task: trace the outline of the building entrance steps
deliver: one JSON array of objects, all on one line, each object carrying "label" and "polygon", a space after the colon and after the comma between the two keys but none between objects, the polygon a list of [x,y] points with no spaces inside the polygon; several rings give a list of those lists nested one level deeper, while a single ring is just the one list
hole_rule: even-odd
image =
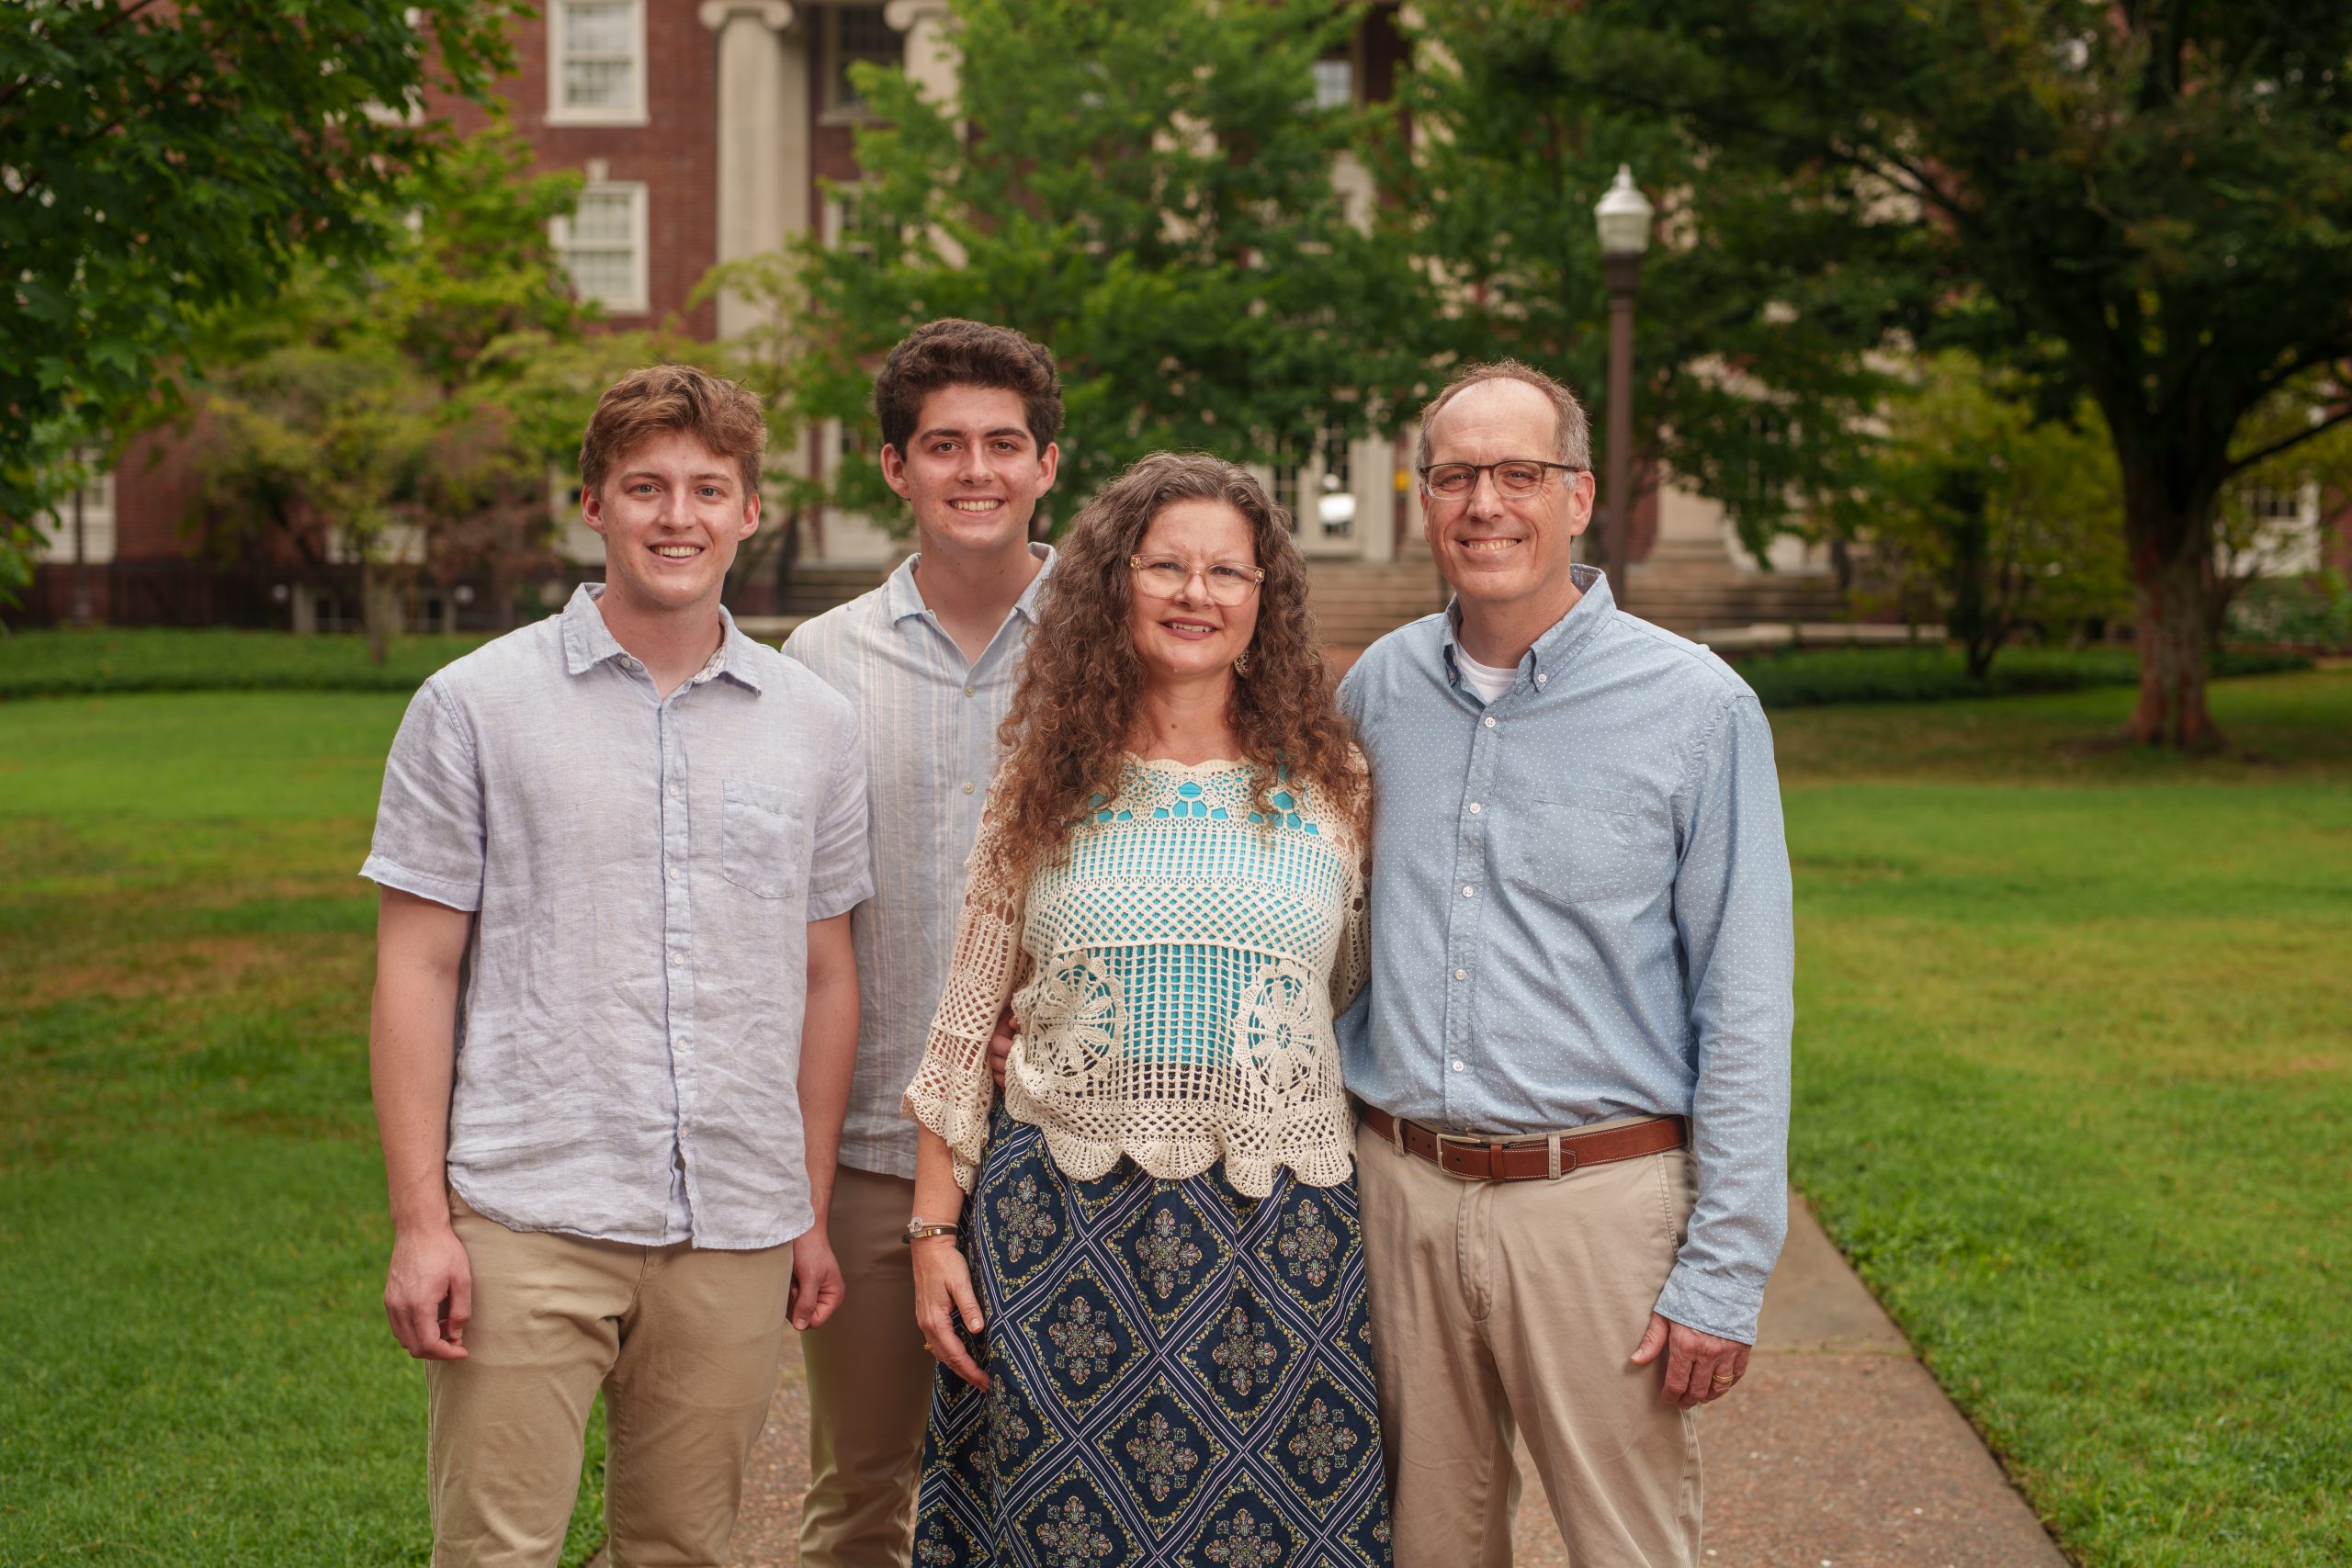
[{"label": "building entrance steps", "polygon": [[[1789,1239],[1767,1292],[1757,1348],[1742,1387],[1700,1414],[1706,1506],[1702,1568],[2066,1568],[2065,1560],[1982,1443],[1824,1234],[1801,1199],[1792,1195]],[[807,1402],[796,1337],[788,1337],[786,1368],[750,1470],[731,1563],[737,1568],[784,1568],[796,1563],[800,1502],[808,1482]],[[1568,1560],[1523,1448],[1519,1460],[1526,1483],[1514,1542],[1519,1568],[1558,1568]]]}]

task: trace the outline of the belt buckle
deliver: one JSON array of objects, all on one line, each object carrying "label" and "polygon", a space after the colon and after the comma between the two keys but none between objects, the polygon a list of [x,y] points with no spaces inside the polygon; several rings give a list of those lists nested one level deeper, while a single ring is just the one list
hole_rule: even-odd
[{"label": "belt buckle", "polygon": [[1476,1146],[1490,1150],[1495,1146],[1494,1140],[1474,1135],[1449,1134],[1430,1127],[1437,1147],[1437,1164],[1442,1173],[1462,1181],[1474,1181],[1481,1179],[1471,1175],[1452,1170],[1444,1162],[1445,1147],[1450,1143],[1458,1143],[1467,1146]]}]

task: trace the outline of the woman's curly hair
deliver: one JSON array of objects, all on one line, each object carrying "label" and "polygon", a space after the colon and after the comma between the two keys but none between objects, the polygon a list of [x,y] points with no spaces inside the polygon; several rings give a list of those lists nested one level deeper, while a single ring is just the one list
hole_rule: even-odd
[{"label": "woman's curly hair", "polygon": [[1317,637],[1304,564],[1290,534],[1288,517],[1245,468],[1206,455],[1159,453],[1139,460],[1085,505],[1063,541],[1038,609],[1022,678],[999,736],[1007,751],[994,788],[996,872],[1015,887],[1060,855],[1093,795],[1115,796],[1145,691],[1148,675],[1129,626],[1135,590],[1130,562],[1155,517],[1172,503],[1199,499],[1229,504],[1247,521],[1263,578],[1245,675],[1235,682],[1227,719],[1244,759],[1258,765],[1255,804],[1270,821],[1281,819],[1272,804],[1281,769],[1363,835],[1370,793],[1350,723],[1335,705],[1335,686]]}]

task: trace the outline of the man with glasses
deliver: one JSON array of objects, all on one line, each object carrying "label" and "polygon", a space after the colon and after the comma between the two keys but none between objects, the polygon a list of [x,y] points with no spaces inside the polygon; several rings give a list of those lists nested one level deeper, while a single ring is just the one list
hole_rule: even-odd
[{"label": "man with glasses", "polygon": [[1593,507],[1588,422],[1570,391],[1540,371],[1508,361],[1466,371],[1423,411],[1419,461],[1427,536],[1455,601],[1367,649],[1341,687],[1375,777],[1372,984],[1339,1028],[1348,1083],[1359,1102],[1358,1170],[1399,1564],[1509,1563],[1518,1487],[1511,1432],[1523,1432],[1574,1562],[1699,1562],[1700,1471],[1692,1409],[1728,1392],[1745,1371],[1764,1285],[1783,1238],[1792,955],[1789,876],[1770,729],[1750,688],[1705,649],[1616,609],[1604,575],[1570,558]]}]

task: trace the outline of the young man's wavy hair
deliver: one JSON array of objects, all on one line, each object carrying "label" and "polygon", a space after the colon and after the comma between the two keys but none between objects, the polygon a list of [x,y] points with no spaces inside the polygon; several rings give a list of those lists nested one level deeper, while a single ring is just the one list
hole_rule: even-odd
[{"label": "young man's wavy hair", "polygon": [[589,423],[580,453],[581,480],[585,491],[600,491],[613,464],[649,440],[674,431],[699,440],[714,456],[736,464],[746,500],[759,494],[768,433],[758,395],[731,380],[684,364],[659,364],[626,374],[602,395]]},{"label": "young man's wavy hair", "polygon": [[924,400],[933,392],[954,384],[1012,390],[1023,399],[1025,423],[1040,454],[1057,440],[1065,415],[1055,357],[1046,348],[1011,328],[947,317],[921,325],[894,346],[876,381],[874,401],[882,440],[904,457],[915,434]]},{"label": "young man's wavy hair", "polygon": [[1272,820],[1279,769],[1363,834],[1369,803],[1368,784],[1316,633],[1305,568],[1289,531],[1288,518],[1246,469],[1209,456],[1161,453],[1140,459],[1085,506],[1064,539],[1040,602],[1019,685],[999,736],[1008,750],[994,789],[996,871],[1016,887],[1060,856],[1092,795],[1115,796],[1148,678],[1129,626],[1135,590],[1131,562],[1154,518],[1172,503],[1201,499],[1229,504],[1246,520],[1264,581],[1258,590],[1258,621],[1227,716],[1243,758],[1258,766],[1255,804]]}]

